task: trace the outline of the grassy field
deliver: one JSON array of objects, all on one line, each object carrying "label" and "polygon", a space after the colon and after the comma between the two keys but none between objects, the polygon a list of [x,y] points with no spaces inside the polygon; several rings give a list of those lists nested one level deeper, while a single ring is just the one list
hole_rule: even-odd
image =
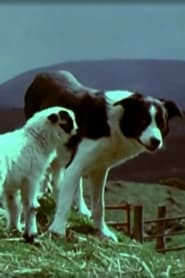
[{"label": "grassy field", "polygon": [[[94,229],[91,221],[79,215],[75,212],[71,212],[69,227],[66,239],[54,238],[49,235],[45,232],[51,220],[54,210],[54,203],[52,198],[45,197],[41,202],[41,207],[38,214],[39,228],[40,237],[36,245],[25,244],[19,235],[8,234],[5,227],[5,219],[2,213],[0,217],[0,277],[4,278],[17,277],[36,277],[40,278],[45,277],[57,278],[64,277],[90,278],[97,277],[119,278],[123,277],[130,278],[170,277],[185,278],[185,267],[184,263],[185,257],[185,251],[169,252],[164,255],[156,252],[154,246],[154,242],[141,244],[128,238],[124,234],[117,232],[119,243],[114,243],[105,239],[98,237]],[[157,204],[168,202],[169,188],[154,184],[150,185],[119,181],[121,182],[109,182],[106,194],[106,203],[113,204],[117,204],[123,201],[128,201],[132,203],[144,203],[146,219],[155,216]],[[178,190],[173,190],[172,194],[176,202],[176,206],[179,212],[184,211],[183,203],[185,192]],[[171,241],[170,245],[183,243],[185,237],[181,236]],[[107,218],[113,220],[121,217],[118,213],[108,212]]]}]

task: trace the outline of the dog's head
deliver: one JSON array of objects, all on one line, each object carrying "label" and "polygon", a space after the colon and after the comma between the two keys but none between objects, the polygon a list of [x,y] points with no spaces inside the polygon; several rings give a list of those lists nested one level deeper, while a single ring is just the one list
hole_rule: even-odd
[{"label": "dog's head", "polygon": [[135,139],[147,149],[145,150],[153,151],[162,148],[164,139],[167,135],[169,131],[169,120],[176,116],[182,117],[182,113],[175,103],[172,101],[166,100],[162,100],[151,97],[146,97],[138,93],[134,93],[128,97],[117,102],[113,105],[120,105],[123,107],[124,111],[119,123],[121,131],[127,138],[131,138]]},{"label": "dog's head", "polygon": [[26,126],[29,130],[32,130],[32,134],[38,134],[38,137],[45,137],[46,140],[49,140],[54,143],[58,141],[59,145],[61,141],[61,143],[67,143],[70,138],[77,133],[77,125],[74,112],[71,110],[61,107],[59,107],[55,106],[57,107],[52,107],[45,109],[42,110],[36,113],[27,121]]}]

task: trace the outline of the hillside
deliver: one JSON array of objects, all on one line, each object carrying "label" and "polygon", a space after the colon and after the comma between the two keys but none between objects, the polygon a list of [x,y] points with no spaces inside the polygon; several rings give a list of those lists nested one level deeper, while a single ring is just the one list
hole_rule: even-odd
[{"label": "hillside", "polygon": [[77,76],[80,81],[86,85],[94,88],[113,89],[119,88],[142,92],[143,94],[173,99],[179,102],[185,109],[185,96],[183,92],[185,91],[185,80],[184,76],[185,72],[185,61],[167,60],[103,60],[101,61],[87,61],[77,62],[61,63],[47,67],[35,69],[29,71],[17,76],[14,78],[0,85],[0,98],[1,100],[0,107],[22,107],[24,95],[26,89],[35,75],[40,71],[57,70],[65,69],[70,71]]}]

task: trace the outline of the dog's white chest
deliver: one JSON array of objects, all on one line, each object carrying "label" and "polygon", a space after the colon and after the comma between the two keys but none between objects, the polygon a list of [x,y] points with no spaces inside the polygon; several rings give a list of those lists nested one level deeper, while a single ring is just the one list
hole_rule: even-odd
[{"label": "dog's white chest", "polygon": [[83,171],[86,175],[90,171],[100,168],[111,168],[119,164],[124,162],[142,152],[142,147],[138,146],[137,142],[132,141],[124,140],[124,138],[113,138],[102,138],[95,141],[94,140],[84,139],[79,148],[78,153],[79,160],[83,169]]}]

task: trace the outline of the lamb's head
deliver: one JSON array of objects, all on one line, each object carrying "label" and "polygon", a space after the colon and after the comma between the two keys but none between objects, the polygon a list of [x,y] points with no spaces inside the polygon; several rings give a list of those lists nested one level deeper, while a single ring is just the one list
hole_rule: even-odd
[{"label": "lamb's head", "polygon": [[34,114],[27,122],[25,126],[25,129],[29,131],[30,134],[36,138],[41,138],[49,143],[56,145],[57,144],[67,144],[67,143],[70,139],[72,137],[77,133],[77,125],[74,112],[71,110],[62,107],[54,106],[56,107],[52,107],[45,109],[44,109]]},{"label": "lamb's head", "polygon": [[54,110],[48,115],[47,119],[53,133],[60,141],[61,139],[63,143],[67,143],[71,137],[75,135],[77,131],[77,125],[74,112],[71,110],[61,107],[51,107],[54,109],[49,108],[48,110]]}]

